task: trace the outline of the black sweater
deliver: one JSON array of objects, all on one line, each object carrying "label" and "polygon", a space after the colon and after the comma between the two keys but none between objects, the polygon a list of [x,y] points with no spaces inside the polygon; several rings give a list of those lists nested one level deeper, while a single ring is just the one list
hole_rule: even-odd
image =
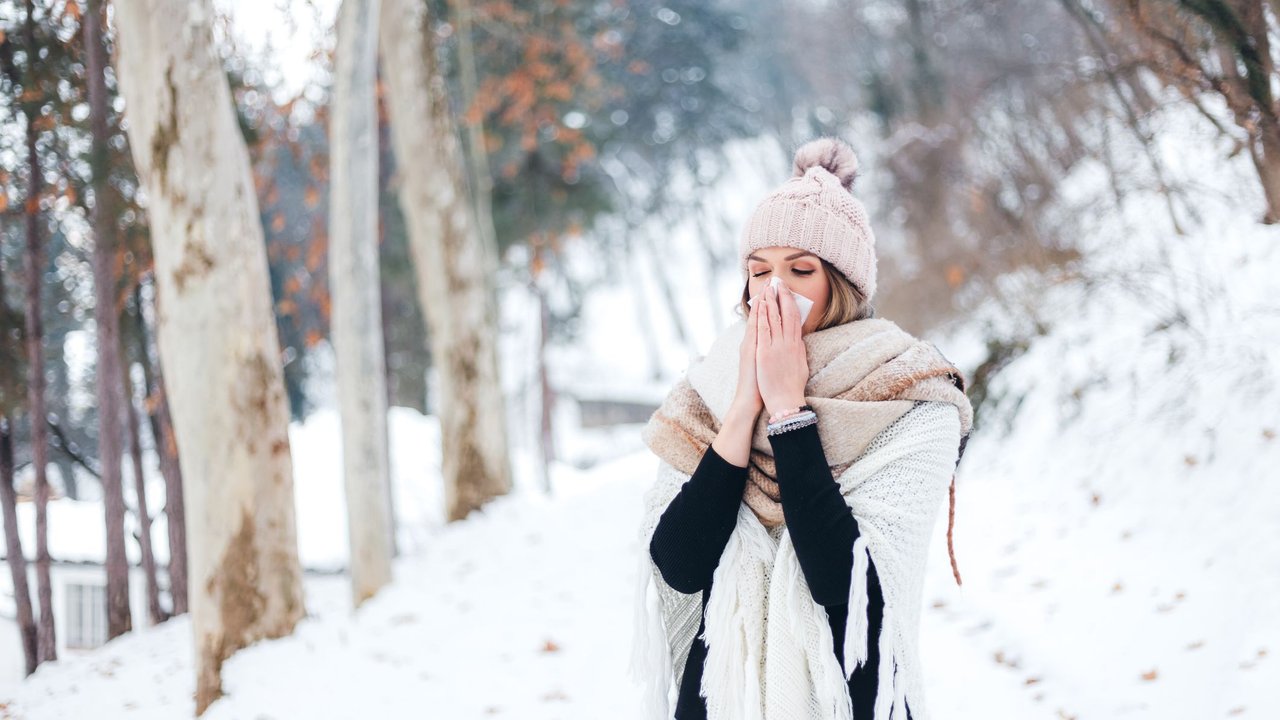
[{"label": "black sweater", "polygon": [[[687,658],[674,715],[677,720],[706,719],[706,703],[699,691],[708,646],[701,637],[705,629],[705,613],[715,568],[734,528],[747,477],[747,469],[727,462],[709,445],[697,469],[662,514],[650,544],[650,554],[667,584],[677,591],[690,594],[702,591],[702,621]],[[860,529],[828,467],[816,424],[771,436],[785,521],[804,576],[814,599],[827,610],[836,657],[843,667],[843,646],[852,568],[852,548]],[[855,718],[871,717],[875,700],[879,657],[877,641],[883,614],[883,597],[873,562],[868,572],[868,658],[865,664],[855,669],[848,682]]]}]

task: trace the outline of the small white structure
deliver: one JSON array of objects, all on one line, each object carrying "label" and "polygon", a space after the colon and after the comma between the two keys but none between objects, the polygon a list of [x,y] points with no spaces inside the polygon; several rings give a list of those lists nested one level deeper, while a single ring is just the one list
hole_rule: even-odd
[{"label": "small white structure", "polygon": [[[101,646],[106,640],[105,514],[101,502],[60,498],[49,502],[48,511],[51,591],[58,656]],[[0,558],[5,558],[0,573],[0,679],[20,679],[24,672],[12,577],[5,552],[0,543]],[[136,538],[137,524],[133,513],[126,515],[126,553],[130,567],[130,604],[135,628],[148,626],[145,577],[141,564],[140,548]],[[39,617],[35,560],[35,505],[20,494],[16,510],[27,570],[33,613]],[[167,527],[162,513],[151,525],[162,609],[171,610],[167,569],[168,557]],[[163,498],[162,485],[150,489]]]}]

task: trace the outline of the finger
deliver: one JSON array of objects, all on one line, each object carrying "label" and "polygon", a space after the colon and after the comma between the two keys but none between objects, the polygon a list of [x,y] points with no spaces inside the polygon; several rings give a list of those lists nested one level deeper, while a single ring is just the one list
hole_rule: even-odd
[{"label": "finger", "polygon": [[781,340],[782,336],[782,327],[777,295],[774,289],[770,288],[769,292],[767,312],[768,321],[771,339]]},{"label": "finger", "polygon": [[771,336],[767,322],[768,318],[767,308],[767,299],[763,292],[755,304],[757,339],[758,343],[771,341]]},{"label": "finger", "polygon": [[795,340],[799,337],[800,319],[798,307],[793,293],[785,285],[779,297],[780,313],[782,322],[783,336],[788,340]]}]

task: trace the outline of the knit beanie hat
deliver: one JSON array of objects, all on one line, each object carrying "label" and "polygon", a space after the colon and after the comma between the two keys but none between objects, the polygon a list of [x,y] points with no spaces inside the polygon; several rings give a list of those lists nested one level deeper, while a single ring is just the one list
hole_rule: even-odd
[{"label": "knit beanie hat", "polygon": [[830,263],[871,299],[876,289],[876,259],[873,234],[865,208],[851,192],[858,168],[857,156],[849,145],[835,137],[825,137],[805,143],[795,152],[793,177],[761,201],[747,223],[740,245],[740,261],[745,272],[748,256],[758,249],[775,246],[792,247],[809,251]]}]

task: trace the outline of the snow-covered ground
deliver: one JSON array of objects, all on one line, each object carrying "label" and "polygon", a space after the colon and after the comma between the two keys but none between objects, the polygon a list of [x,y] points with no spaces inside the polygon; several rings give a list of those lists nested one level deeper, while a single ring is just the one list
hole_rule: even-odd
[{"label": "snow-covered ground", "polygon": [[[342,577],[307,578],[308,617],[287,640],[260,643],[234,657],[223,670],[227,697],[210,707],[206,718],[309,718],[626,717],[635,693],[622,675],[630,594],[629,567],[617,561],[636,549],[628,528],[636,524],[644,459],[636,454],[591,476],[580,476],[562,467],[560,495],[554,502],[536,494],[519,494],[497,500],[480,513],[431,535],[422,551],[397,560],[394,584],[353,614]],[[28,682],[0,691],[10,718],[124,717],[165,719],[190,716],[194,688],[189,621],[185,618],[120,638],[94,653],[44,667]]]},{"label": "snow-covered ground", "polygon": [[[927,576],[921,642],[931,704],[938,719],[1280,718],[1280,298],[1280,230],[1257,225],[1259,203],[1246,161],[1222,162],[1223,151],[1193,125],[1160,128],[1172,174],[1193,180],[1189,199],[1200,216],[1184,237],[1170,233],[1162,200],[1134,193],[1125,212],[1088,220],[1088,286],[1076,278],[1010,277],[1011,297],[1023,286],[1048,330],[999,375],[959,470],[954,540],[963,586],[955,586],[946,552],[946,512],[940,514]],[[413,506],[393,584],[353,614],[342,576],[307,578],[308,617],[291,637],[258,644],[234,656],[223,669],[227,695],[208,710],[208,718],[639,718],[637,691],[626,675],[640,500],[657,462],[637,444],[639,425],[572,436],[579,455],[612,458],[581,472],[565,461],[553,467],[554,496],[538,493],[524,436],[517,434],[518,490],[459,523],[441,526],[434,421],[397,408],[393,444],[402,502]],[[177,718],[190,716],[194,676],[189,624],[181,619],[118,639],[98,651],[47,665],[26,682],[0,686],[0,718]],[[637,339],[641,313],[625,283],[601,287],[589,302],[581,344],[557,352],[555,369],[560,387],[650,398],[688,358],[663,314],[648,262],[629,269],[625,282],[640,282],[654,331],[665,343],[655,360]],[[292,430],[298,485],[325,489],[326,502],[299,506],[301,540],[339,559],[344,531],[333,419],[321,415]],[[980,360],[987,337],[1017,337],[1019,329],[1000,308],[978,303],[972,314],[932,339],[967,372]],[[696,345],[707,346],[712,329],[704,267],[682,259],[674,276]],[[506,336],[505,374],[510,392],[528,387],[529,335]],[[1084,203],[1104,185],[1085,168],[1067,189]],[[518,298],[503,310],[507,328],[529,328]],[[721,278],[727,308],[733,303],[732,271]],[[513,413],[527,419],[531,403]]]}]

